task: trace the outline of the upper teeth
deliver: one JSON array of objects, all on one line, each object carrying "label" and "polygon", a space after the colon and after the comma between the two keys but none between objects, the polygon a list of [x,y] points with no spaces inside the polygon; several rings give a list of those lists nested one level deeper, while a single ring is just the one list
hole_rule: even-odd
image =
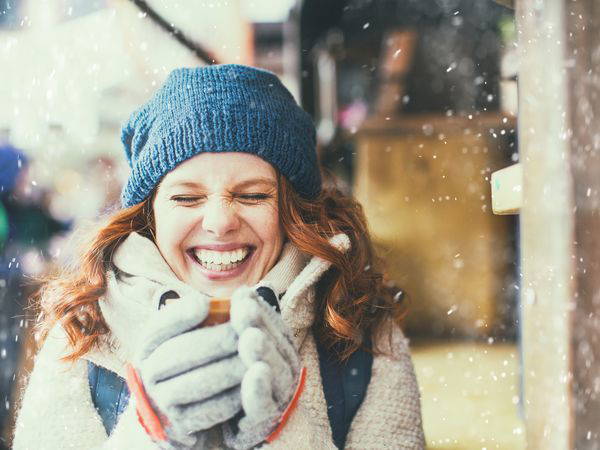
[{"label": "upper teeth", "polygon": [[206,263],[220,264],[225,265],[230,264],[234,262],[240,261],[245,258],[249,251],[250,250],[246,247],[231,251],[223,252],[219,251],[215,251],[203,249],[197,249],[195,252],[196,256],[201,262]]}]

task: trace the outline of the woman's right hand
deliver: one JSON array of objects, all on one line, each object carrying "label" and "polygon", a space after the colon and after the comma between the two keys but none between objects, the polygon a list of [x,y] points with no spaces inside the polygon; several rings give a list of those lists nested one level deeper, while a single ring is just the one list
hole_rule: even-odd
[{"label": "woman's right hand", "polygon": [[238,337],[229,323],[203,328],[196,328],[208,316],[210,298],[201,294],[185,296],[166,305],[152,316],[140,341],[133,365],[153,411],[156,415],[164,432],[159,440],[149,427],[148,421],[140,407],[140,399],[136,399],[139,416],[144,426],[161,448],[173,449],[190,448],[205,437],[204,431],[232,418],[241,410],[240,384],[246,369],[237,353]]}]

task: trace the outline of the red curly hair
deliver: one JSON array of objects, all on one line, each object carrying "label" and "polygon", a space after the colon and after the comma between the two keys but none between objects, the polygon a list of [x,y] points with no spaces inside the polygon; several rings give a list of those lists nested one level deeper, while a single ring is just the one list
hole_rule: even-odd
[{"label": "red curly hair", "polygon": [[[280,221],[287,237],[298,249],[307,254],[320,257],[332,263],[331,267],[317,284],[316,317],[313,330],[317,339],[329,348],[337,345],[341,349],[340,358],[344,360],[382,329],[385,321],[391,320],[399,323],[404,313],[403,305],[395,300],[385,285],[368,231],[362,207],[351,197],[334,188],[325,188],[317,199],[308,201],[299,196],[284,177],[277,174]],[[42,285],[32,297],[32,306],[40,312],[36,330],[42,341],[54,324],[60,322],[70,341],[72,352],[62,359],[72,362],[83,356],[99,343],[99,336],[110,332],[99,309],[98,300],[105,293],[107,283],[106,272],[112,269],[112,253],[132,231],[154,240],[153,194],[141,203],[113,214],[84,242],[79,256],[72,265],[63,267],[59,272],[44,279]],[[329,243],[328,238],[343,232],[350,238],[351,247],[348,252],[340,251]],[[371,349],[376,355],[380,351],[375,347]]]}]

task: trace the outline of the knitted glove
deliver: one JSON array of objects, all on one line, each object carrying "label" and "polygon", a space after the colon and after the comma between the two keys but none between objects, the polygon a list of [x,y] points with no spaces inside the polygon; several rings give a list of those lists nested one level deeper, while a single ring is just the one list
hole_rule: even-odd
[{"label": "knitted glove", "polygon": [[129,366],[127,379],[129,387],[135,399],[140,421],[150,436],[162,449],[181,449],[190,448],[207,438],[203,431],[232,418],[240,411],[240,384],[246,368],[237,354],[238,336],[229,323],[208,327],[196,328],[207,316],[209,309],[209,298],[199,294],[183,297],[166,305],[150,319],[133,362],[133,366]]},{"label": "knitted glove", "polygon": [[238,353],[247,369],[241,384],[241,399],[243,416],[234,418],[223,425],[223,435],[226,445],[237,450],[249,449],[269,439],[285,422],[290,405],[294,403],[301,391],[305,372],[301,370],[299,356],[288,335],[282,319],[275,309],[263,300],[254,289],[243,287],[236,291],[231,300],[231,324],[239,336]]}]

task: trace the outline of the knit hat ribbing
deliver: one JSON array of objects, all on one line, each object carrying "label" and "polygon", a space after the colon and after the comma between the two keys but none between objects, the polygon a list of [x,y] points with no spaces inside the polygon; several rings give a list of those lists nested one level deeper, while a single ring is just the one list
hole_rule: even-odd
[{"label": "knit hat ribbing", "polygon": [[121,196],[123,208],[143,202],[165,175],[185,160],[204,152],[242,152],[254,154],[266,160],[283,174],[301,196],[311,199],[317,196],[321,188],[321,180],[316,157],[315,129],[311,117],[298,106],[290,93],[272,72],[240,65],[217,65],[208,67],[176,69],[170,74],[165,83],[148,102],[134,112],[123,127],[121,137],[131,172]]}]

